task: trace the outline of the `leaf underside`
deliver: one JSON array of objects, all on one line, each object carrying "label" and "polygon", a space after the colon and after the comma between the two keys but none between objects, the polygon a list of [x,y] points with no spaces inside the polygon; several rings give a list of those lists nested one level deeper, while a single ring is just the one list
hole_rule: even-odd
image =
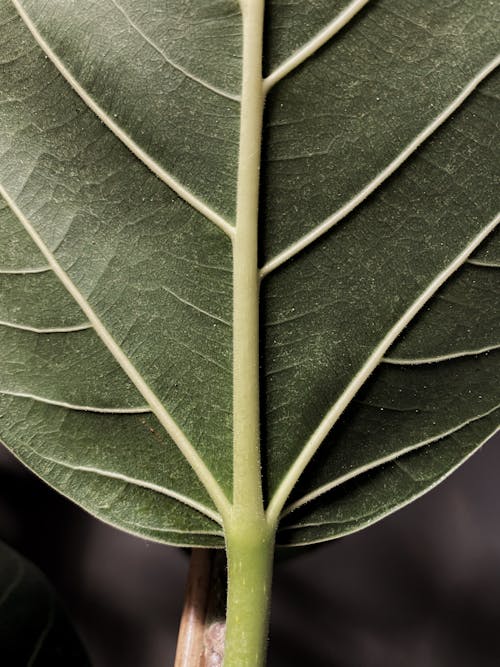
[{"label": "leaf underside", "polygon": [[[183,433],[229,499],[232,491],[232,233],[237,177],[242,20],[236,0],[180,2],[116,0],[0,0],[0,437],[13,452],[47,482],[97,516],[128,531],[172,544],[222,546],[223,532],[211,497],[128,370],[129,364]],[[365,527],[430,489],[481,446],[497,428],[499,346],[498,277],[500,242],[495,230],[497,165],[494,150],[498,126],[498,78],[494,76],[499,10],[486,1],[371,0],[323,46],[270,89],[265,106],[260,216],[262,368],[262,453],[265,496],[270,500],[305,447],[315,454],[288,498],[278,539],[281,544],[305,544],[334,538]],[[267,2],[265,77],[354,3],[325,1],[306,6],[274,0]],[[329,415],[334,415],[327,434],[316,443],[314,433]]]}]

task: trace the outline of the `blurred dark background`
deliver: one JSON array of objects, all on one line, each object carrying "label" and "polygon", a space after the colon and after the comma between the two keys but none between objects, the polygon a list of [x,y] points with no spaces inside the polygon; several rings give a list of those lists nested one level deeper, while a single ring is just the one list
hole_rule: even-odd
[{"label": "blurred dark background", "polygon": [[[500,667],[500,437],[495,438],[447,481],[418,501],[368,529],[338,541],[298,553],[296,558],[279,563],[275,572],[269,667]],[[144,541],[102,524],[47,487],[0,446],[0,537],[38,565],[54,584],[87,647],[95,667],[168,667],[172,665],[189,558],[182,550]]]}]

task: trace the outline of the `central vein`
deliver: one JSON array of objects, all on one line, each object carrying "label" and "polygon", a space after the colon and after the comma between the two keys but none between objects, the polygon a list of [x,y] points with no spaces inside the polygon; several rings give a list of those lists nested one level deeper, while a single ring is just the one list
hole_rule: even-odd
[{"label": "central vein", "polygon": [[259,181],[264,98],[262,71],[264,0],[240,0],[243,18],[243,60],[237,198],[236,231],[233,241],[233,375],[233,501],[235,514],[253,512],[260,515],[263,511],[260,453],[259,378],[259,300],[258,233]]}]

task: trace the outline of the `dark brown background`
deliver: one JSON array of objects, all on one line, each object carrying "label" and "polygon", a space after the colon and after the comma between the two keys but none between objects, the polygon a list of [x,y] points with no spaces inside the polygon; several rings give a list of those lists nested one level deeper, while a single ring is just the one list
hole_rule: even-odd
[{"label": "dark brown background", "polygon": [[[495,439],[438,488],[420,500],[363,532],[309,551],[276,567],[268,667],[500,667],[500,438]],[[188,561],[182,550],[142,541],[98,522],[48,488],[16,462],[6,451],[0,450],[0,536],[37,564],[57,587],[85,642],[96,667],[168,667],[172,665]]]}]

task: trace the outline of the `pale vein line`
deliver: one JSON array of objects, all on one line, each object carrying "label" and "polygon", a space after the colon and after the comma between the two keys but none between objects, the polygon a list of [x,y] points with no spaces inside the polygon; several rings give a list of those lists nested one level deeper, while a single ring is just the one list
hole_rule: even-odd
[{"label": "pale vein line", "polygon": [[35,274],[47,272],[51,270],[47,265],[42,267],[30,267],[15,269],[0,269],[0,275],[22,275]]},{"label": "pale vein line", "polygon": [[77,411],[88,412],[102,414],[135,414],[152,413],[150,406],[119,408],[121,407],[107,408],[96,406],[88,406],[61,401],[41,396],[27,392],[23,392],[12,390],[0,389],[0,394],[13,397],[30,399],[38,402]]},{"label": "pale vein line", "polygon": [[188,78],[216,94],[232,101],[239,102],[241,97],[228,92],[221,89],[198,77],[174,61],[170,59],[168,55],[154,43],[140,27],[132,19],[125,9],[120,6],[116,0],[109,0],[123,16],[129,24],[165,61],[168,64]]},{"label": "pale vein line", "polygon": [[495,228],[500,221],[500,213],[477,235],[473,238],[457,257],[443,271],[438,274],[387,333],[375,348],[340,396],[327,413],[309,439],[283,479],[270,502],[267,512],[270,521],[276,521],[287,498],[306,467],[332,428],[359,390],[367,380],[398,336],[420,310],[447,280],[466,261],[468,257]]},{"label": "pale vein line", "polygon": [[229,500],[209,469],[192,444],[121,348],[108,331],[90,305],[57,261],[38,233],[3,186],[0,184],[0,193],[17,216],[30,236],[41,251],[50,266],[63,285],[79,306],[103,342],[121,367],[144,398],[157,418],[191,466],[210,496],[222,516],[229,514],[230,510]]},{"label": "pale vein line", "polygon": [[469,259],[467,263],[476,266],[488,268],[500,268],[500,263],[490,262],[486,260]]},{"label": "pale vein line", "polygon": [[169,294],[177,300],[185,305],[202,314],[227,326],[232,326],[228,321],[201,308],[186,299],[185,299],[166,286],[162,284],[162,288]]},{"label": "pale vein line", "polygon": [[47,591],[49,602],[49,611],[46,623],[41,632],[36,642],[32,653],[27,663],[27,667],[31,667],[35,664],[35,660],[38,656],[43,644],[46,639],[49,632],[52,627],[54,621],[55,611],[55,601],[50,592],[51,591]]},{"label": "pale vein line", "polygon": [[[336,535],[308,541],[299,541],[285,546],[316,544],[345,536],[359,531],[364,528],[377,522],[401,509],[432,490],[451,475],[479,450],[491,438],[500,430],[500,427],[495,427],[478,445],[455,465],[445,473],[437,478],[434,482],[388,510],[379,515],[374,519],[372,514],[365,521],[351,528]],[[315,524],[319,527],[327,525],[335,525],[340,522],[325,522],[321,524]],[[303,526],[299,525],[293,526],[289,528],[299,529]],[[286,530],[290,527],[286,526],[281,530]]]},{"label": "pale vein line", "polygon": [[157,484],[136,478],[120,473],[99,468],[92,466],[76,465],[41,454],[27,445],[27,448],[34,452],[38,457],[55,464],[75,471],[94,474],[104,477],[114,479],[155,492],[178,501],[201,513],[220,525],[222,524],[222,519],[218,513],[202,504],[180,493]]},{"label": "pale vein line", "polygon": [[282,513],[280,519],[307,503],[311,501],[358,476],[385,464],[393,461],[404,455],[443,439],[453,434],[469,425],[486,417],[494,413],[500,406],[500,404],[482,414],[465,421],[458,425],[443,432],[380,458],[358,467],[327,484],[321,486],[305,495],[286,507]]},{"label": "pale vein line", "polygon": [[212,530],[196,530],[195,532],[190,530],[185,530],[174,528],[163,528],[158,526],[145,524],[133,521],[129,521],[122,518],[121,521],[127,525],[131,525],[144,530],[160,532],[161,533],[171,533],[185,535],[197,535],[204,536],[202,535],[217,537],[224,537],[224,531]]},{"label": "pale vein line", "polygon": [[[200,541],[196,542],[196,538],[210,537],[217,538],[224,537],[224,531],[183,531],[176,529],[162,529],[153,527],[149,528],[137,522],[132,522],[120,520],[123,523],[114,523],[107,516],[104,520],[107,525],[110,525],[122,531],[124,530],[123,525],[125,523],[132,528],[127,527],[126,532],[136,536],[143,540],[145,539],[144,528],[148,530],[160,532],[167,534],[167,538],[157,536],[154,534],[149,534],[146,539],[164,545],[165,543],[179,547],[188,549],[200,547]],[[192,541],[187,540],[184,542],[177,539],[177,535],[192,537]],[[210,549],[224,549],[223,542],[222,544],[210,545]],[[103,520],[99,515],[95,514],[98,519]],[[85,508],[88,513],[88,508]],[[172,537],[176,538],[173,541]],[[135,531],[133,527],[137,528]]]},{"label": "pale vein line", "polygon": [[31,332],[39,334],[66,333],[76,332],[91,329],[92,325],[88,322],[72,326],[62,327],[39,328],[27,325],[21,324],[0,320],[0,326],[8,327],[13,329]]},{"label": "pale vein line", "polygon": [[310,57],[325,44],[349,22],[370,0],[354,0],[329,23],[308,42],[304,45],[281,64],[269,75],[263,80],[265,94],[278,82]]},{"label": "pale vein line", "polygon": [[423,365],[426,364],[437,363],[450,360],[483,354],[496,350],[500,348],[500,344],[495,344],[475,350],[467,350],[433,357],[421,358],[408,358],[388,357],[384,357],[381,361],[386,364],[407,366]]},{"label": "pale vein line", "polygon": [[234,227],[218,213],[211,209],[208,205],[193,194],[162,167],[137,144],[98,104],[85,90],[66,67],[47,42],[41,35],[27,13],[20,4],[18,0],[12,0],[15,7],[36,41],[60,73],[72,87],[85,103],[130,151],[141,161],[162,181],[187,203],[227,234],[231,239],[234,235]]},{"label": "pale vein line", "polygon": [[[48,479],[43,480],[55,489],[61,494],[86,509],[86,511],[99,520],[104,521],[109,525],[118,529],[123,530],[123,524],[113,520],[113,517],[107,516],[103,519],[98,510],[103,508],[98,506],[97,509],[85,505],[68,496],[62,488],[54,486]],[[195,531],[183,531],[174,528],[170,529],[166,529],[160,532],[168,532],[175,535],[179,533],[183,534],[187,534],[194,538],[197,535],[212,535],[216,537],[220,536],[219,531],[213,531],[212,533]],[[144,533],[131,528],[126,531],[144,540]],[[165,543],[164,538],[160,538],[149,534],[148,539],[155,542]],[[181,543],[176,541],[174,543],[178,546],[189,548],[193,546],[191,542]],[[43,458],[38,452],[24,443],[23,446],[30,450],[33,454],[39,458]],[[140,526],[142,525],[131,521],[124,521],[131,526]],[[25,461],[26,465],[36,474],[38,473]],[[160,531],[162,529],[156,528],[151,528],[151,530],[156,530]]]},{"label": "pale vein line", "polygon": [[348,202],[338,210],[313,229],[277,255],[263,266],[260,272],[261,279],[300,252],[328,231],[356,208],[405,162],[460,106],[474,91],[477,86],[500,64],[500,55],[487,64],[465,87],[457,98],[447,107],[384,169],[370,182]]}]

